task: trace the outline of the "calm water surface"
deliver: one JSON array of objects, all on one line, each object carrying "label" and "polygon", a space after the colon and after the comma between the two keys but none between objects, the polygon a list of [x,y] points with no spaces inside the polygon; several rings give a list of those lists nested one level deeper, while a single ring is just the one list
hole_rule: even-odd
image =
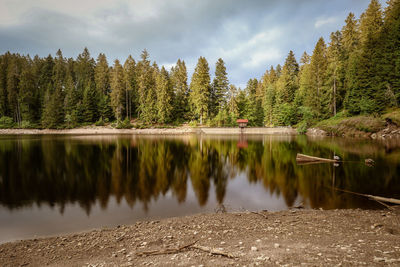
[{"label": "calm water surface", "polygon": [[[0,136],[0,243],[13,240],[81,231],[99,227],[133,223],[140,220],[187,215],[202,212],[213,212],[221,208],[221,203],[229,211],[252,210],[283,210],[301,204],[307,208],[382,208],[376,202],[334,190],[331,186],[362,193],[390,197],[400,198],[400,140],[382,142],[348,139],[310,139],[306,137],[248,136],[192,136],[175,137],[133,136]],[[335,153],[346,161],[335,167],[329,163],[297,166],[295,159],[297,153],[332,158]],[[364,165],[364,158],[373,158],[376,163],[374,167]]]}]

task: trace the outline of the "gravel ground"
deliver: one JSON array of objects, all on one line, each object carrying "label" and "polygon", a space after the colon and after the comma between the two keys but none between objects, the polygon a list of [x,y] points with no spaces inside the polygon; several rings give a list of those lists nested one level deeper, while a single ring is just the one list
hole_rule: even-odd
[{"label": "gravel ground", "polygon": [[400,214],[396,211],[382,210],[378,211],[366,210],[291,210],[279,212],[215,213],[167,219],[158,221],[138,222],[136,224],[109,229],[100,229],[89,232],[39,239],[19,241],[0,245],[0,266],[258,266],[400,266]]}]

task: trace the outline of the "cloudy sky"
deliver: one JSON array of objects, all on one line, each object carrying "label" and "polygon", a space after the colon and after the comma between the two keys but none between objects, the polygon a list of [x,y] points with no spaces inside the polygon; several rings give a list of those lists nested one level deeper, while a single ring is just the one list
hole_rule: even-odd
[{"label": "cloudy sky", "polygon": [[65,56],[75,58],[87,46],[93,57],[97,58],[98,53],[103,52],[107,55],[110,64],[117,58],[124,61],[130,53],[136,60],[145,47],[152,58],[160,65],[171,66],[180,58],[186,61],[190,76],[199,56],[206,56],[213,73],[216,60],[220,57],[226,62],[229,79],[233,84],[244,86],[249,78],[259,78],[270,65],[282,64],[289,50],[293,50],[298,59],[304,51],[312,53],[313,47],[320,36],[328,40],[330,32],[340,30],[348,13],[353,12],[358,18],[368,5],[370,0],[188,0],[11,0],[0,0],[0,54],[8,51],[34,55],[46,56],[50,53],[54,55],[59,47]]}]

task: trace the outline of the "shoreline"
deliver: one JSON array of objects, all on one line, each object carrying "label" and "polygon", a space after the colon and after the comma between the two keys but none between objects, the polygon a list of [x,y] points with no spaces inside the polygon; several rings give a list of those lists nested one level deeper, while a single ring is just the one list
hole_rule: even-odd
[{"label": "shoreline", "polygon": [[126,135],[180,135],[195,134],[218,135],[240,134],[259,135],[297,135],[296,129],[290,127],[264,128],[260,127],[246,128],[241,131],[240,128],[227,128],[191,127],[160,128],[134,129],[117,129],[109,127],[99,126],[92,127],[85,127],[70,129],[0,129],[0,135],[114,135],[112,134],[119,135],[119,134]]},{"label": "shoreline", "polygon": [[143,221],[130,225],[99,229],[86,232],[5,243],[0,245],[0,266],[135,266],[194,266],[202,265],[206,266],[279,265],[295,266],[302,265],[310,266],[359,265],[395,265],[400,263],[400,213],[396,210],[291,210],[274,212],[217,213],[201,214],[150,221]]}]

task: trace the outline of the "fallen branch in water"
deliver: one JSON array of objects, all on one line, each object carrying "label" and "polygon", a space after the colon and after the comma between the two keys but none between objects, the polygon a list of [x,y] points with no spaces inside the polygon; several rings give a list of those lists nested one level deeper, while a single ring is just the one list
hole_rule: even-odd
[{"label": "fallen branch in water", "polygon": [[207,252],[213,255],[218,255],[230,258],[237,258],[237,256],[230,253],[227,253],[222,251],[218,249],[208,247],[199,245],[193,245],[192,248],[195,248],[205,252]]},{"label": "fallen branch in water", "polygon": [[308,163],[325,162],[331,162],[336,163],[334,162],[339,162],[339,160],[333,159],[320,158],[318,157],[310,156],[303,154],[298,153],[296,157],[297,164],[298,163],[304,164]]},{"label": "fallen branch in water", "polygon": [[[337,188],[333,187],[333,189],[347,193],[353,194],[366,197],[372,200],[377,201],[377,202],[383,204],[380,202],[385,202],[394,204],[399,205],[400,205],[400,201],[399,199],[380,197],[381,196],[376,196],[365,194],[354,192],[347,190]],[[391,207],[387,205],[386,205],[384,206]]]},{"label": "fallen branch in water", "polygon": [[175,248],[169,248],[161,250],[159,250],[145,251],[136,253],[137,256],[144,256],[159,255],[170,254],[174,254],[182,251],[183,250],[193,246],[199,240],[197,240],[193,242],[192,243]]}]

